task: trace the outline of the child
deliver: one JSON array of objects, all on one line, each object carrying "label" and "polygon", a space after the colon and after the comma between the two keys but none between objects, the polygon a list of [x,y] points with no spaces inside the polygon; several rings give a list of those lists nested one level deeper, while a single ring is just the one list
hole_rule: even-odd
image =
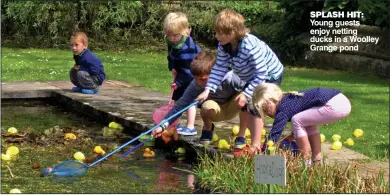
[{"label": "child", "polygon": [[262,117],[266,115],[275,119],[273,127],[267,139],[276,143],[280,137],[288,121],[291,121],[293,132],[298,148],[304,158],[309,158],[309,146],[311,147],[313,164],[314,163],[322,162],[320,135],[317,126],[321,124],[326,124],[346,117],[351,112],[351,105],[348,99],[338,90],[322,88],[315,88],[303,91],[284,94],[280,88],[276,85],[268,83],[263,83],[256,87],[253,94],[253,105]]},{"label": "child", "polygon": [[[227,120],[234,118],[240,111],[234,102],[234,99],[237,95],[240,89],[244,87],[245,83],[239,79],[240,78],[231,71],[225,75],[221,84],[217,89],[215,93],[211,93],[209,98],[201,106],[201,115],[204,124],[200,141],[203,144],[211,143],[214,130],[214,126],[212,122]],[[165,117],[166,119],[192,103],[195,99],[204,89],[208,80],[212,68],[215,63],[215,57],[213,54],[206,52],[199,52],[193,60],[191,67],[191,71],[195,78],[191,83],[177,103],[169,113]],[[159,127],[151,134],[154,135],[160,136],[162,130],[167,128],[178,116],[172,119],[161,127]],[[246,126],[241,128],[246,129]]]},{"label": "child", "polygon": [[[185,14],[180,12],[172,12],[165,17],[163,27],[166,38],[168,45],[168,68],[172,73],[174,80],[172,86],[175,90],[172,98],[175,102],[180,99],[186,89],[193,79],[193,75],[191,74],[190,67],[192,61],[196,54],[201,51],[200,47],[194,43],[193,39],[189,35],[190,30],[189,27],[188,20]],[[196,114],[196,110],[195,106],[190,108],[187,112],[187,125],[182,128],[178,128],[178,134],[187,135],[196,135],[197,132],[194,126]]]},{"label": "child", "polygon": [[235,99],[237,106],[241,108],[244,112],[243,117],[240,117],[240,123],[247,123],[251,133],[251,146],[246,145],[245,138],[245,129],[240,128],[239,134],[235,141],[236,151],[234,152],[235,156],[239,156],[247,154],[251,155],[256,152],[260,152],[260,148],[261,132],[264,125],[262,120],[255,111],[247,107],[251,100],[253,89],[259,84],[264,82],[281,83],[283,71],[283,66],[275,54],[265,43],[254,36],[248,33],[249,31],[244,24],[244,19],[242,15],[230,9],[225,9],[217,15],[215,22],[216,39],[219,41],[217,61],[211,72],[210,78],[203,93],[198,96],[197,100],[204,101],[208,96],[210,91],[214,92],[220,83],[223,77],[229,70],[229,63],[232,66],[234,73],[238,75],[240,79],[248,83],[244,88],[243,92],[238,95]]},{"label": "child", "polygon": [[106,76],[103,65],[99,58],[91,52],[88,48],[88,38],[84,32],[75,32],[71,37],[70,46],[74,55],[75,65],[70,71],[70,77],[71,81],[76,87],[72,87],[72,91],[77,92],[88,94],[95,94],[99,92],[98,87],[101,86]]}]

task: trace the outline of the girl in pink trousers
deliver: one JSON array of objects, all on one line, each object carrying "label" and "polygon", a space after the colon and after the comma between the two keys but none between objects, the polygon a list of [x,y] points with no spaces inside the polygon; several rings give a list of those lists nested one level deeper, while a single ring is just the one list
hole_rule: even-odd
[{"label": "girl in pink trousers", "polygon": [[[351,104],[347,97],[343,95],[340,91],[334,89],[318,88],[314,88],[302,91],[283,93],[281,89],[276,85],[271,83],[262,83],[255,88],[253,95],[253,107],[259,112],[262,117],[266,115],[274,119],[273,127],[267,139],[276,143],[279,139],[287,123],[291,121],[293,132],[299,150],[302,156],[307,159],[310,158],[310,147],[312,152],[311,160],[315,163],[321,163],[322,159],[321,148],[320,133],[318,129],[318,125],[330,123],[348,116],[351,111]],[[309,160],[307,164],[312,164]]]}]

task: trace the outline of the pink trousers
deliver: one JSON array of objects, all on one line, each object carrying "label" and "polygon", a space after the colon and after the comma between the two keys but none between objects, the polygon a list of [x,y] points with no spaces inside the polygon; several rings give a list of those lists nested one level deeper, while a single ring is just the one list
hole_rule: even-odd
[{"label": "pink trousers", "polygon": [[350,102],[347,97],[340,93],[328,101],[324,106],[314,107],[301,112],[293,116],[291,120],[292,125],[295,139],[301,137],[308,136],[316,134],[319,134],[318,125],[324,124],[328,124],[332,122],[343,118],[349,115],[351,111],[351,106]]}]

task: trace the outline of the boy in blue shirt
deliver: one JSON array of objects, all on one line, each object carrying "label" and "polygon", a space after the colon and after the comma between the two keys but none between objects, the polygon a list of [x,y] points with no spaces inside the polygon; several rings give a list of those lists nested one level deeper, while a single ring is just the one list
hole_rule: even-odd
[{"label": "boy in blue shirt", "polygon": [[71,37],[70,46],[74,55],[75,65],[70,71],[70,77],[71,81],[76,87],[72,87],[72,91],[77,92],[88,94],[95,94],[99,92],[98,87],[101,86],[106,76],[103,65],[99,58],[91,52],[88,48],[88,38],[84,32],[75,32]]},{"label": "boy in blue shirt", "polygon": [[[199,46],[194,43],[193,39],[189,35],[189,27],[188,20],[185,14],[180,12],[172,12],[167,15],[164,20],[163,26],[164,32],[168,45],[168,68],[172,73],[174,80],[171,87],[175,89],[172,99],[177,102],[182,96],[184,92],[194,78],[190,70],[190,66],[194,58],[201,50]],[[195,106],[190,108],[187,112],[187,125],[182,128],[177,129],[178,134],[185,135],[196,135],[197,132],[194,126],[196,114],[196,110]]]}]

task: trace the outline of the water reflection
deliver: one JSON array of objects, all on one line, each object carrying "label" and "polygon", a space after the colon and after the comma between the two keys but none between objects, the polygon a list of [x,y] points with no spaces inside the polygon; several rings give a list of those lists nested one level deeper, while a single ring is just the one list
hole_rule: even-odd
[{"label": "water reflection", "polygon": [[[179,189],[188,188],[194,191],[194,185],[195,179],[194,175],[189,173],[188,171],[192,171],[193,167],[189,164],[182,161],[167,159],[166,157],[171,155],[167,153],[160,150],[156,150],[156,156],[152,158],[146,158],[142,156],[144,150],[140,149],[127,157],[126,162],[121,166],[129,176],[132,179],[143,184],[150,184],[154,183],[154,188],[158,191],[164,191],[168,189]],[[148,178],[148,175],[152,175],[157,173],[157,177],[155,183],[152,178]]]}]

